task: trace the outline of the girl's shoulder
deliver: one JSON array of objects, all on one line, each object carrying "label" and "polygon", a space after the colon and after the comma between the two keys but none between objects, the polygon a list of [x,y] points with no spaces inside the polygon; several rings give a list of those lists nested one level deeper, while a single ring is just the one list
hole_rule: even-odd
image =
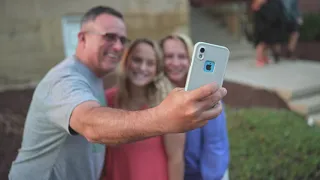
[{"label": "girl's shoulder", "polygon": [[167,77],[163,75],[164,76],[160,76],[155,82],[156,90],[155,97],[155,101],[154,105],[157,105],[161,103],[168,95],[174,88],[173,84],[170,81]]},{"label": "girl's shoulder", "polygon": [[170,93],[175,87],[171,82],[165,75],[161,75],[156,81],[156,86],[157,90],[162,92],[162,93],[166,95]]}]

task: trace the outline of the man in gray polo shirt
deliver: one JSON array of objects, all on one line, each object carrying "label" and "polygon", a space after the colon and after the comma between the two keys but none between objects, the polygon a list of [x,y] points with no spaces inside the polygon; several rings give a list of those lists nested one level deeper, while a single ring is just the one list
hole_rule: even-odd
[{"label": "man in gray polo shirt", "polygon": [[126,37],[126,28],[121,13],[109,7],[98,6],[91,9],[84,15],[81,25],[81,30],[78,35],[78,43],[75,55],[67,58],[49,71],[38,85],[34,93],[25,124],[22,144],[17,157],[13,163],[9,175],[9,180],[99,180],[104,160],[105,149],[104,144],[117,144],[130,142],[164,134],[184,132],[205,125],[209,119],[217,117],[221,112],[221,105],[212,109],[212,105],[220,101],[226,94],[226,90],[214,84],[207,85],[192,91],[186,92],[181,89],[174,89],[163,102],[157,107],[141,111],[127,111],[108,108],[104,98],[103,84],[101,78],[114,69],[119,61],[125,47],[128,41]]}]

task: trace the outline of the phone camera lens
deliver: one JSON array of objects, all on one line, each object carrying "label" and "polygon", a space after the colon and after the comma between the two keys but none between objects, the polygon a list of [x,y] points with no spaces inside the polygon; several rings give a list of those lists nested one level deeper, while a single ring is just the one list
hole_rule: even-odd
[{"label": "phone camera lens", "polygon": [[203,53],[205,52],[205,48],[200,48],[200,52]]},{"label": "phone camera lens", "polygon": [[200,53],[199,58],[202,58],[202,54],[201,55]]}]

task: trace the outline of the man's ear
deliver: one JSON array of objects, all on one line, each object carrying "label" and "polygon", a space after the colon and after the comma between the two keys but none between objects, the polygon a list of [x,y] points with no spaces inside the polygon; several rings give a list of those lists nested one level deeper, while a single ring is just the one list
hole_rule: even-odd
[{"label": "man's ear", "polygon": [[85,33],[80,31],[78,34],[78,42],[85,42]]}]

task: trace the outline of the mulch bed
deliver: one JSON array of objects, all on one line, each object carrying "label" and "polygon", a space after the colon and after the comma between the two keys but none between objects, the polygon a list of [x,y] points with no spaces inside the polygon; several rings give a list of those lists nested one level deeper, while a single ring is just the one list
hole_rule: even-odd
[{"label": "mulch bed", "polygon": [[225,81],[223,85],[227,90],[228,92],[227,96],[225,97],[223,101],[228,105],[235,108],[241,108],[260,107],[275,108],[288,109],[286,102],[281,99],[278,95],[273,92],[263,89],[256,88],[249,86],[241,84]]},{"label": "mulch bed", "polygon": [[[8,178],[8,173],[12,162],[15,158],[20,147],[25,119],[32,97],[34,89],[27,89],[24,90],[0,92],[0,160],[0,179],[4,180]],[[275,108],[287,108],[286,103],[273,93],[262,89],[256,89],[249,86],[233,83],[228,82],[224,82],[224,87],[226,87],[228,91],[228,95],[224,98],[224,103],[232,107],[258,107],[256,106]]]},{"label": "mulch bed", "polygon": [[32,99],[33,89],[28,89],[26,90],[12,91],[0,92],[0,160],[1,158],[0,165],[0,179],[4,180],[8,179],[8,174],[12,161],[16,158],[17,152],[20,147],[25,119],[29,105]]}]

